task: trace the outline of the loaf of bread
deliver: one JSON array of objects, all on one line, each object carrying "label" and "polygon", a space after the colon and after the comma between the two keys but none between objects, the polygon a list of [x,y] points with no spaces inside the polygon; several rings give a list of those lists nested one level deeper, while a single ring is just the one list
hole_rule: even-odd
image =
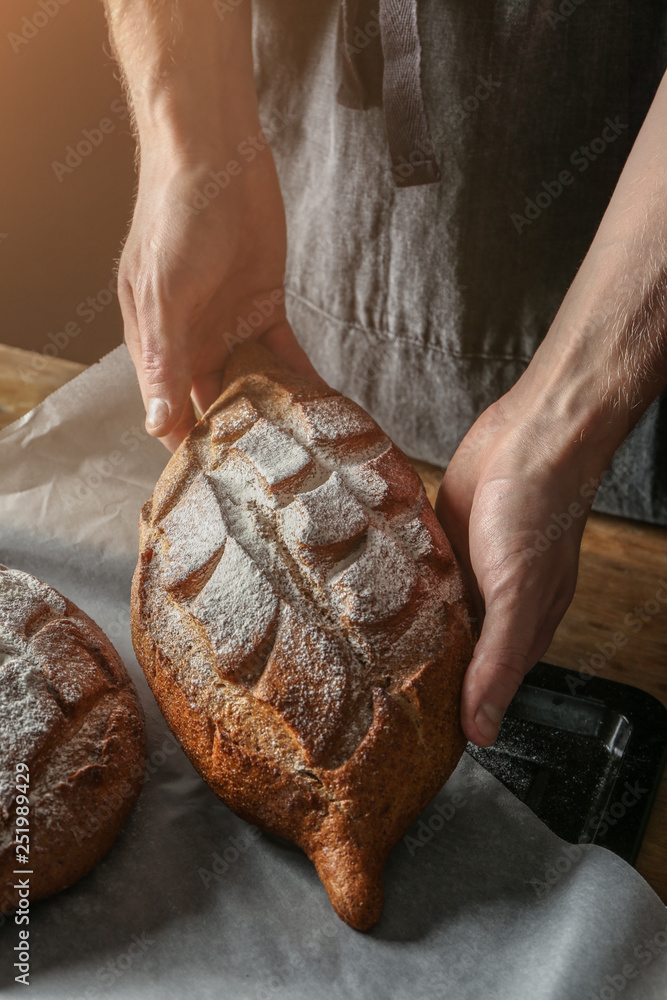
[{"label": "loaf of bread", "polygon": [[468,602],[451,549],[411,465],[363,409],[328,386],[294,375],[260,346],[238,347],[226,367],[223,393],[171,458],[140,518],[140,557],[133,581],[132,632],[136,654],[168,724],[207,783],[240,816],[299,845],[311,858],[339,917],[355,928],[368,929],[378,920],[383,906],[382,869],[393,846],[455,768],[465,744],[459,721],[460,684],[473,647]]},{"label": "loaf of bread", "polygon": [[0,912],[7,912],[66,888],[89,872],[110,847],[129,816],[143,782],[146,751],[143,712],[130,679],[116,651],[99,627],[85,614],[56,591],[26,573],[0,566]]}]

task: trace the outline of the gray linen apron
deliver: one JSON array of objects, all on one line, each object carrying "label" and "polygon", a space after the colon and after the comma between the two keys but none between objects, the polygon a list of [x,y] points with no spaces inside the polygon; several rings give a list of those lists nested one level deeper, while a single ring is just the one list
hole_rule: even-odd
[{"label": "gray linen apron", "polygon": [[[286,206],[288,226],[287,305],[295,332],[323,377],[367,408],[399,446],[411,455],[445,466],[474,419],[518,379],[546,332],[588,248],[664,71],[667,35],[667,4],[648,0],[420,0],[421,84],[439,175],[438,182],[402,187],[395,182],[383,108],[354,109],[339,103],[342,40],[337,0],[253,0],[255,61],[261,121],[268,126]],[[595,509],[667,524],[667,393],[661,394],[618,452],[596,498]],[[372,16],[344,41],[358,54],[377,45],[378,23]]]}]

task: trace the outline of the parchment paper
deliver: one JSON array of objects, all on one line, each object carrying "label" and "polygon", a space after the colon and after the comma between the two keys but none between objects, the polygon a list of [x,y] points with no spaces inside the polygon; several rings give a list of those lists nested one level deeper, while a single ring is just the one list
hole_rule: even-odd
[{"label": "parchment paper", "polygon": [[[95,619],[114,641],[137,685],[146,709],[149,739],[148,775],[135,812],[110,852],[89,876],[59,895],[30,907],[30,997],[52,1000],[87,998],[289,1000],[408,998],[412,1000],[593,1000],[663,1000],[667,995],[667,910],[635,870],[600,847],[566,845],[467,754],[449,783],[395,849],[385,873],[386,904],[383,919],[369,935],[354,932],[337,920],[309,861],[298,850],[255,830],[233,815],[205,785],[171,737],[133,655],[129,630],[129,591],[136,555],[138,514],[168,457],[160,444],[146,437],[136,378],[126,348],[119,348],[0,434],[0,561],[38,576],[70,597]],[[14,983],[13,961],[19,930],[9,916],[0,928],[0,990],[3,995],[26,989]]]}]

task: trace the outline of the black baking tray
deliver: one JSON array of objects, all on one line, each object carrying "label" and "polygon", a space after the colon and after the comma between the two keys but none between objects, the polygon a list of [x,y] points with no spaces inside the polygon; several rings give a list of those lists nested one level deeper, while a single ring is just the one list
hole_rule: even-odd
[{"label": "black baking tray", "polygon": [[558,836],[572,843],[594,843],[609,849],[634,866],[667,757],[667,709],[657,699],[640,689],[606,679],[584,675],[541,661],[527,674],[507,712],[495,744],[485,749],[468,743],[467,752],[515,794]]}]

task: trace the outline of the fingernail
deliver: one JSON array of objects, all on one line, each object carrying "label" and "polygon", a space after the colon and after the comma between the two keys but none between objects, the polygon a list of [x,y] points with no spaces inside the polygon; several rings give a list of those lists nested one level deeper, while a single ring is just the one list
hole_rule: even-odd
[{"label": "fingernail", "polygon": [[503,712],[496,706],[490,703],[485,703],[480,706],[475,716],[475,724],[485,739],[494,742],[498,735],[499,728],[503,718]]},{"label": "fingernail", "polygon": [[165,422],[168,418],[169,414],[169,406],[166,400],[158,398],[153,398],[149,400],[145,425],[148,432],[153,433],[157,431]]}]

